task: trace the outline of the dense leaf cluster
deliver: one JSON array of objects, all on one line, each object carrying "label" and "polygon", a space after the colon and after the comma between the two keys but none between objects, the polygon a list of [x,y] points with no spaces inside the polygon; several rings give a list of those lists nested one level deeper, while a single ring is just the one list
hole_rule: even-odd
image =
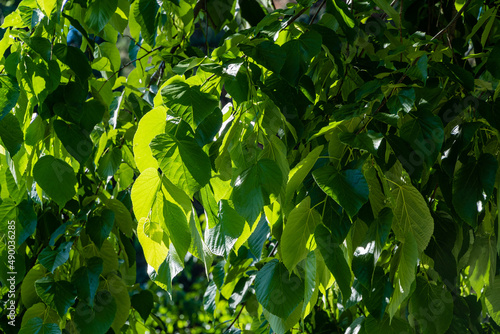
[{"label": "dense leaf cluster", "polygon": [[[0,274],[2,306],[0,328],[7,333],[143,333],[147,331],[253,333],[484,333],[500,330],[500,286],[496,263],[500,248],[499,227],[500,186],[497,177],[499,153],[500,34],[499,1],[385,1],[300,0],[281,9],[264,0],[24,0],[3,20],[0,47]],[[137,241],[142,247],[152,281],[167,293],[158,295],[136,276]],[[182,291],[171,281],[182,274],[195,276]],[[160,304],[166,299],[177,301],[173,309],[186,314],[174,314]],[[198,313],[191,300],[199,300],[212,319]],[[197,292],[199,274],[207,276],[207,290]],[[9,325],[9,304],[15,301],[15,326]]]}]

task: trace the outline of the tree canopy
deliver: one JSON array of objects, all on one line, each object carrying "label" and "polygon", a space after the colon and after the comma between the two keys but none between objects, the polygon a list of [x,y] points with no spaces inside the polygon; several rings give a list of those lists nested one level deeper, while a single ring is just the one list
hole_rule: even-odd
[{"label": "tree canopy", "polygon": [[[500,22],[497,17],[500,1],[332,0],[302,0],[279,7],[267,0],[24,0],[5,2],[0,37],[0,257],[1,330],[6,333],[320,333],[488,333],[500,331],[500,272],[496,265],[500,246],[500,180],[497,176],[500,142]],[[149,278],[138,277],[145,272],[143,258],[147,261]]]}]

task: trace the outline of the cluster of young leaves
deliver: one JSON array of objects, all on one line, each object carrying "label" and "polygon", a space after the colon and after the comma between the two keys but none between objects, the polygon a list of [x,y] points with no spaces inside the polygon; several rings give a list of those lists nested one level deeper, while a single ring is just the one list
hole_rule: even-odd
[{"label": "cluster of young leaves", "polygon": [[[500,281],[497,276],[499,187],[497,179],[500,120],[497,116],[500,73],[500,25],[496,17],[500,2],[471,0],[428,3],[379,0],[343,2],[302,0],[278,10],[271,3],[254,0],[161,0],[24,0],[3,22],[4,34],[0,42],[0,221],[2,266],[16,272],[17,328],[2,322],[2,331],[29,333],[86,333],[167,331],[162,312],[150,315],[156,296],[136,283],[135,238],[141,243],[154,282],[172,295],[172,279],[184,270],[186,258],[202,261],[209,283],[203,297],[204,308],[216,317],[226,308],[235,314],[221,326],[215,322],[212,331],[259,333],[307,332],[390,333],[463,333],[500,329]],[[127,37],[133,46],[130,62],[122,63],[117,41]],[[9,271],[0,271],[2,302],[9,301]],[[9,221],[15,221],[15,262],[9,258]],[[120,70],[134,66],[127,76]]]}]

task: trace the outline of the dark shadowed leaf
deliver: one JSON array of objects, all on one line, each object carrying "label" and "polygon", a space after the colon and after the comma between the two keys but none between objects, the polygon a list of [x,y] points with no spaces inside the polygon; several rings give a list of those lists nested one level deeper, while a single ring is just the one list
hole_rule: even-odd
[{"label": "dark shadowed leaf", "polygon": [[356,169],[343,170],[339,172],[332,166],[326,166],[313,171],[313,175],[316,182],[324,192],[335,200],[340,205],[344,208],[351,218],[359,211],[363,204],[367,202],[369,192],[367,183],[361,171]]},{"label": "dark shadowed leaf", "polygon": [[234,188],[232,198],[234,206],[237,212],[245,218],[250,225],[253,224],[261,212],[264,205],[270,204],[270,196],[279,194],[282,184],[282,173],[276,162],[268,159],[263,159],[241,173],[234,182]]},{"label": "dark shadowed leaf", "polygon": [[17,82],[13,77],[6,75],[0,75],[0,121],[7,115],[16,104],[19,97],[20,92],[19,90],[19,86]]},{"label": "dark shadowed leaf", "polygon": [[266,310],[275,315],[282,318],[287,318],[299,304],[302,299],[304,291],[304,283],[293,273],[289,273],[284,265],[274,258],[264,266],[257,274],[255,281],[255,288],[257,299]]},{"label": "dark shadowed leaf", "polygon": [[62,280],[56,281],[50,276],[47,276],[40,279],[35,282],[36,291],[38,295],[42,300],[45,303],[57,311],[62,318],[66,313],[70,306],[72,306],[75,301],[76,295],[76,289],[74,285],[67,281]]}]

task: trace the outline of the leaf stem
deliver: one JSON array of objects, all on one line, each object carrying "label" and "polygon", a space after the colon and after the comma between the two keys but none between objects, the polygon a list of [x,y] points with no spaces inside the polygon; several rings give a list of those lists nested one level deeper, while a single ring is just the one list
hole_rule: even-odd
[{"label": "leaf stem", "polygon": [[318,8],[314,15],[311,19],[309,23],[310,26],[315,20],[317,16],[321,10],[324,5],[326,4],[326,0],[323,0],[323,1]]},{"label": "leaf stem", "polygon": [[433,37],[432,36],[431,41],[438,38],[439,37],[447,31],[455,22],[461,14],[465,11],[466,7],[470,4],[471,0],[467,0],[466,2],[449,23]]},{"label": "leaf stem", "polygon": [[223,334],[228,332],[233,326],[236,322],[240,316],[244,307],[245,307],[245,306],[244,302],[241,307],[239,312],[235,318],[228,327],[223,333]]},{"label": "leaf stem", "polygon": [[134,63],[134,62],[139,61],[145,57],[150,55],[152,53],[162,48],[163,48],[163,46],[159,46],[157,47],[152,49],[145,54],[138,58],[130,61],[127,63],[121,66],[119,69],[112,73],[112,74],[109,78],[105,80],[101,87],[99,88],[98,93],[99,93],[109,80],[112,78],[123,69],[129,66]]},{"label": "leaf stem", "polygon": [[301,10],[290,19],[287,22],[285,26],[281,29],[279,30],[281,31],[287,28],[303,14],[309,7],[305,7]]}]

